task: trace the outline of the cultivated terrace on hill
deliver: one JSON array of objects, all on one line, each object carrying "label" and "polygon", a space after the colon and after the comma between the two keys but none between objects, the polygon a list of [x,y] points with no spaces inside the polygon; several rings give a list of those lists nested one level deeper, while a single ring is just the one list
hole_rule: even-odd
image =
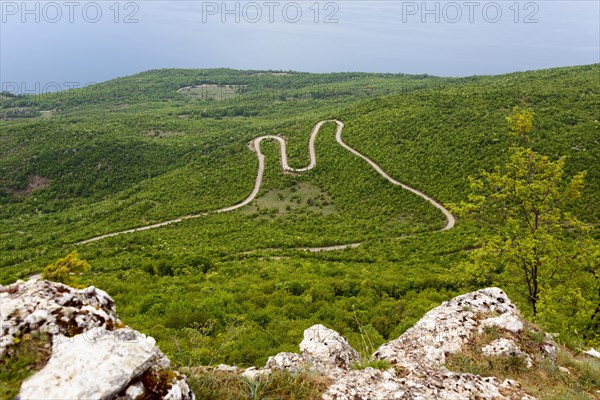
[{"label": "cultivated terrace on hill", "polygon": [[[594,65],[460,79],[396,74],[309,74],[290,71],[155,70],[71,91],[33,96],[0,96],[0,283],[8,284],[41,272],[43,268],[74,250],[92,266],[77,282],[102,288],[115,300],[121,318],[131,327],[154,337],[161,349],[179,368],[222,363],[241,366],[263,365],[272,354],[296,351],[305,329],[319,323],[340,333],[364,357],[383,344],[399,337],[431,309],[461,293],[500,284],[526,315],[574,352],[600,345],[600,280],[597,224],[600,220],[600,65]],[[209,213],[239,203],[254,189],[259,160],[247,145],[258,136],[278,135],[286,141],[289,167],[302,168],[310,164],[307,148],[312,127],[321,120],[338,120],[344,122],[343,141],[370,159],[394,179],[426,194],[446,207],[469,200],[470,179],[509,162],[513,143],[506,120],[516,106],[534,113],[534,127],[527,146],[554,161],[564,156],[565,180],[587,170],[580,196],[564,209],[587,227],[585,249],[569,271],[577,277],[556,300],[565,314],[532,314],[517,282],[496,282],[494,273],[479,281],[465,278],[463,267],[497,230],[463,218],[452,229],[441,232],[447,221],[442,212],[420,197],[388,181],[369,164],[336,142],[336,123],[325,123],[315,141],[317,165],[309,171],[281,173],[279,143],[264,141],[260,147],[266,158],[263,180],[257,198],[247,206],[231,212]],[[81,244],[86,239],[208,211],[208,215],[157,228]],[[463,358],[453,358],[463,372],[483,367],[466,352]],[[305,249],[357,244],[344,250],[312,252]],[[567,233],[564,240],[570,248],[579,244],[579,238]]]}]

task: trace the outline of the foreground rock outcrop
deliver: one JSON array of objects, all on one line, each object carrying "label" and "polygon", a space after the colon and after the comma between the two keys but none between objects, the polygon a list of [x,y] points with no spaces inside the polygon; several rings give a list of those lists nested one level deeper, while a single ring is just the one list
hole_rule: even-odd
[{"label": "foreground rock outcrop", "polygon": [[52,335],[59,335],[72,336],[94,328],[101,327],[111,330],[123,325],[116,314],[114,301],[103,291],[92,286],[81,290],[75,289],[66,285],[37,279],[33,279],[26,282],[20,281],[5,287],[0,287],[1,313],[1,323],[0,356],[8,351],[13,344],[20,336],[34,332],[42,332]]},{"label": "foreground rock outcrop", "polygon": [[351,369],[352,364],[360,362],[360,356],[340,334],[321,325],[316,325],[306,330],[300,346],[301,354],[283,353],[270,357],[264,369],[250,369],[241,373],[249,378],[256,377],[278,369],[291,370],[312,369],[331,378],[332,384],[323,396],[325,400],[449,399],[455,400],[484,399],[534,399],[515,381],[449,371],[446,367],[447,357],[459,351],[471,341],[492,331],[502,337],[491,342],[485,349],[487,355],[499,357],[521,357],[526,365],[530,366],[539,358],[556,356],[557,347],[550,336],[539,342],[534,352],[529,353],[530,349],[521,348],[520,337],[525,334],[526,323],[503,291],[497,288],[488,288],[457,297],[428,312],[421,320],[397,339],[383,345],[373,354],[372,360],[387,360],[391,368],[384,370],[371,368]]},{"label": "foreground rock outcrop", "polygon": [[[301,371],[309,370],[328,377],[331,384],[322,397],[326,400],[446,399],[450,400],[489,399],[533,399],[516,381],[450,371],[448,363],[454,355],[477,343],[481,355],[492,359],[517,358],[529,369],[542,359],[556,357],[557,346],[549,335],[536,331],[534,340],[530,340],[532,327],[525,321],[503,291],[497,288],[488,288],[457,297],[428,312],[422,319],[400,337],[381,346],[368,360],[364,360],[340,334],[322,325],[316,325],[305,330],[299,353],[281,353],[269,358],[264,368],[243,369],[222,365],[215,369],[228,373],[239,374],[248,380],[257,379],[276,370]],[[19,399],[101,399],[132,400],[138,398],[195,399],[184,377],[172,370],[168,359],[156,346],[154,339],[124,326],[116,314],[114,301],[103,291],[93,287],[78,290],[62,284],[34,279],[0,288],[1,323],[0,357],[10,357],[18,342],[26,336],[44,334],[51,339],[51,357],[43,368],[21,384]],[[387,369],[359,368],[370,363],[385,365]]]},{"label": "foreground rock outcrop", "polygon": [[184,377],[171,369],[169,359],[156,347],[154,339],[124,326],[116,314],[114,301],[103,291],[93,287],[80,290],[62,284],[36,279],[21,281],[5,287],[0,287],[1,323],[0,357],[10,357],[15,345],[25,336],[46,335],[51,341],[52,354],[45,367],[22,383],[19,399],[114,399],[131,400],[141,395],[151,398],[180,399],[195,399]]}]

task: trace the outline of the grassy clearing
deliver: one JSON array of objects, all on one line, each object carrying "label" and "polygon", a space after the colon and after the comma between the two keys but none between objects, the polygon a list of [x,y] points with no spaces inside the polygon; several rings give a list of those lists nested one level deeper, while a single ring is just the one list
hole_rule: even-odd
[{"label": "grassy clearing", "polygon": [[55,111],[56,110],[42,110],[44,111],[39,111],[41,115],[41,118],[50,118],[54,115]]},{"label": "grassy clearing", "polygon": [[231,99],[237,97],[240,90],[246,86],[244,85],[225,85],[207,84],[197,85],[197,86],[181,88],[178,92],[196,100],[212,100],[219,101]]},{"label": "grassy clearing", "polygon": [[319,399],[330,383],[328,379],[322,376],[306,372],[294,373],[286,371],[278,371],[252,379],[246,378],[237,373],[218,371],[206,367],[182,368],[181,373],[186,374],[188,381],[198,400],[211,399],[227,400],[242,399],[265,399],[314,400]]},{"label": "grassy clearing", "polygon": [[26,186],[22,188],[18,189],[12,189],[7,190],[7,192],[18,198],[28,197],[36,190],[41,190],[47,188],[50,184],[50,180],[42,176],[36,175],[32,175],[28,177]]},{"label": "grassy clearing", "polygon": [[239,212],[245,215],[263,216],[270,218],[285,215],[297,210],[303,210],[315,212],[324,215],[330,215],[338,212],[329,193],[327,193],[317,186],[307,182],[301,182],[289,188],[282,189],[270,190]]}]

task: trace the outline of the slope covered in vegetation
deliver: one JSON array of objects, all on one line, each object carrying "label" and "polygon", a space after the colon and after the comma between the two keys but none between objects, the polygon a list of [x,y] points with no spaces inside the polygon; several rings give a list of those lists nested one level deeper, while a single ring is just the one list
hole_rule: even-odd
[{"label": "slope covered in vegetation", "polygon": [[[155,70],[67,93],[3,98],[0,128],[0,242],[2,254],[0,280],[4,283],[39,272],[45,265],[75,249],[93,266],[83,281],[104,288],[114,298],[126,323],[157,338],[162,349],[181,364],[229,362],[239,364],[263,363],[269,354],[294,349],[305,328],[320,322],[345,335],[357,349],[366,334],[374,347],[401,334],[430,308],[466,289],[456,277],[456,269],[486,230],[465,220],[448,232],[437,232],[444,224],[443,215],[425,201],[385,181],[362,160],[344,150],[335,141],[333,124],[324,126],[316,144],[318,167],[302,175],[281,174],[277,145],[262,143],[267,157],[264,185],[257,203],[236,212],[212,215],[159,229],[120,236],[80,246],[73,244],[94,236],[229,206],[245,198],[252,191],[258,161],[246,144],[257,135],[280,134],[287,140],[291,167],[307,166],[306,148],[311,128],[319,120],[336,118],[345,122],[344,141],[381,165],[391,176],[420,190],[444,204],[467,199],[468,177],[507,160],[509,140],[505,119],[515,105],[530,108],[537,114],[532,147],[552,157],[568,156],[567,173],[588,170],[583,197],[573,211],[586,222],[596,225],[600,216],[600,129],[599,64],[489,77],[446,79],[424,76],[369,74],[313,74],[220,70]],[[297,248],[331,245],[364,241],[361,247],[340,252],[308,253]],[[22,190],[41,177],[48,185],[30,192]],[[179,88],[202,85],[199,96],[188,96]],[[565,340],[578,340],[574,334],[562,331]]]}]

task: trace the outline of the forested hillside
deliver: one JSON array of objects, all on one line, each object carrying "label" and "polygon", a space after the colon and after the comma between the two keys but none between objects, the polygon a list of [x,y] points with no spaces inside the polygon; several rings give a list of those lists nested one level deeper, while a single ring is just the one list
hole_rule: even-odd
[{"label": "forested hillside", "polygon": [[[245,208],[228,213],[213,214],[156,229],[113,237],[79,246],[75,243],[96,236],[226,207],[245,199],[253,189],[258,162],[248,143],[258,135],[281,135],[288,142],[288,157],[292,168],[308,165],[307,141],[313,126],[320,120],[337,119],[345,122],[344,141],[379,164],[389,175],[445,204],[468,199],[469,177],[507,161],[511,142],[506,120],[515,105],[534,111],[536,120],[530,147],[554,159],[565,155],[567,176],[586,169],[584,194],[570,211],[594,228],[600,219],[600,65],[595,65],[460,79],[405,75],[352,73],[324,74],[266,71],[206,70],[155,70],[72,91],[34,96],[2,96],[0,131],[0,280],[3,284],[40,272],[44,266],[74,250],[93,267],[80,281],[103,288],[115,299],[121,317],[126,323],[157,338],[161,348],[180,364],[224,362],[249,365],[264,362],[269,354],[294,350],[305,328],[320,322],[348,337],[358,350],[367,334],[373,347],[398,336],[433,306],[471,288],[457,278],[456,268],[490,231],[473,222],[461,221],[452,230],[440,232],[446,218],[426,201],[386,181],[364,161],[342,148],[334,139],[335,124],[326,123],[316,141],[317,167],[303,174],[282,173],[276,143],[263,142],[266,159],[265,179],[257,200]],[[301,248],[361,242],[359,248],[313,253]],[[598,337],[579,338],[571,332],[561,332],[564,340],[594,343]],[[582,294],[589,303],[600,301],[593,291]]]}]

